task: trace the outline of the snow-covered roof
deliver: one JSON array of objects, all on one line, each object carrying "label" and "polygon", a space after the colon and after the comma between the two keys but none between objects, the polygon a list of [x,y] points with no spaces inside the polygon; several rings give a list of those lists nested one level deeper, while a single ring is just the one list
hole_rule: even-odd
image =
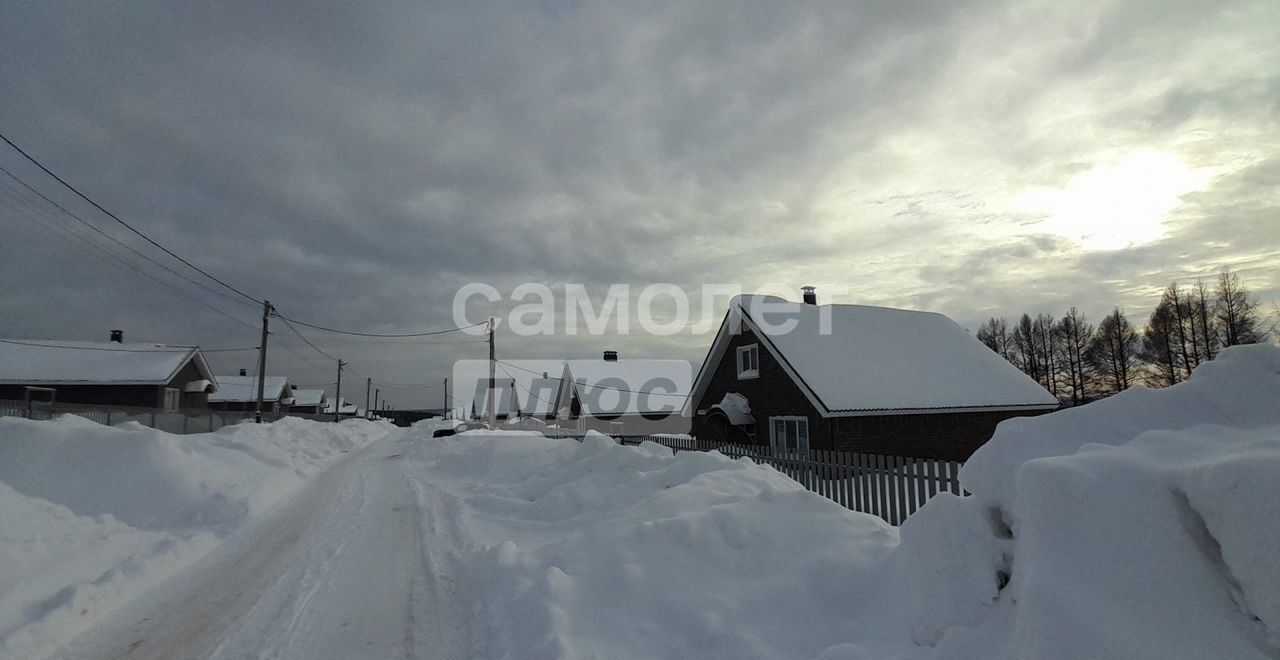
[{"label": "snow-covered roof", "polygon": [[[257,376],[218,376],[217,381],[219,386],[217,391],[208,397],[209,402],[248,402],[257,400],[258,380]],[[264,381],[263,393],[265,401],[278,401],[289,392],[287,377],[278,377],[267,376]]]},{"label": "snow-covered roof", "polygon": [[749,425],[754,423],[748,399],[740,393],[727,392],[719,403],[712,405],[711,409],[719,410],[724,413],[730,424],[737,426]]},{"label": "snow-covered roof", "polygon": [[[363,416],[363,410],[353,403],[350,403],[343,397],[338,400],[339,409],[338,413],[342,415],[348,415]],[[324,413],[334,413],[334,406],[332,401],[328,401],[323,410]]]},{"label": "snow-covered roof", "polygon": [[522,409],[525,414],[543,417],[556,414],[556,405],[561,384],[559,378],[535,376],[526,383],[517,381],[523,387],[520,393],[523,404]]},{"label": "snow-covered roof", "polygon": [[194,361],[202,379],[215,381],[198,347],[154,344],[20,339],[0,339],[0,383],[36,385],[161,385],[169,383],[188,362]]},{"label": "snow-covered roof", "polygon": [[974,338],[947,316],[937,313],[848,304],[808,305],[767,296],[740,296],[735,299],[699,377],[695,395],[700,396],[727,349],[728,338],[740,318],[800,386],[817,408],[827,414],[872,414],[885,411],[906,412],[933,412],[977,409],[1054,408],[1059,402],[1044,388]]},{"label": "snow-covered roof", "polygon": [[[515,414],[519,407],[519,398],[516,391],[515,379],[496,378],[494,382],[494,397],[496,414],[510,416]],[[473,411],[478,418],[488,418],[488,396],[485,384],[486,378],[477,383],[473,399]]]},{"label": "snow-covered roof", "polygon": [[297,389],[293,390],[294,406],[304,406],[308,407],[325,405],[327,401],[327,395],[325,391],[321,389]]},{"label": "snow-covered roof", "polygon": [[691,390],[692,376],[690,363],[679,360],[623,360],[609,361],[601,360],[572,360],[566,363],[563,379],[567,381],[580,402],[583,415],[604,415],[662,413],[680,410],[685,402],[685,398]]}]

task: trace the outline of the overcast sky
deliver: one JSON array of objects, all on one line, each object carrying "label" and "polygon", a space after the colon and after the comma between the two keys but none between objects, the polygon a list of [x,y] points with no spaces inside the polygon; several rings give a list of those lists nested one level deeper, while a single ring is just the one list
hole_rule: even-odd
[{"label": "overcast sky", "polygon": [[[702,283],[818,285],[820,299],[941,311],[971,329],[986,318],[1079,308],[1094,320],[1118,304],[1143,323],[1162,287],[1232,266],[1270,310],[1280,289],[1280,3],[1074,2],[588,3],[318,2],[112,3],[0,0],[0,131],[107,208],[199,266],[296,318],[355,331],[406,332],[452,327],[451,299],[465,282],[487,282],[507,295],[519,282],[582,283],[596,296],[612,284],[675,283],[696,296]],[[0,336],[105,340],[109,328],[124,328],[127,339],[232,348],[256,345],[260,310],[217,296],[133,257],[134,267],[172,284],[165,287],[89,247],[102,242],[0,173]],[[318,346],[353,363],[348,378],[408,384],[439,382],[453,358],[484,357],[483,343],[454,335],[422,342],[349,340],[308,333]],[[513,358],[586,357],[612,347],[626,357],[703,358],[710,335],[521,338],[499,331],[500,354]],[[0,144],[0,165],[119,240],[149,249]],[[276,326],[269,370],[316,386],[333,379],[331,363]],[[398,390],[388,397],[401,408],[440,400],[438,390]],[[254,362],[249,352],[212,355],[222,374]]]}]

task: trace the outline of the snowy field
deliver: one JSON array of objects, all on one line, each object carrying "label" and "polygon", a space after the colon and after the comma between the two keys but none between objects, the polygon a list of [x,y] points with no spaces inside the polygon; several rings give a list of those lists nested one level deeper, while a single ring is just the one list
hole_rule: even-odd
[{"label": "snowy field", "polygon": [[1280,348],[1258,346],[1229,349],[1183,384],[1166,390],[1135,390],[1079,409],[1007,422],[961,472],[969,497],[939,496],[898,529],[826,501],[771,469],[713,454],[673,453],[653,444],[624,448],[599,435],[581,443],[520,432],[474,432],[432,440],[430,422],[405,431],[373,423],[244,425],[201,436],[173,436],[132,426],[111,429],[72,419],[55,422],[0,421],[0,654],[6,657],[541,658],[953,658],[957,659],[1280,658],[1280,374]]}]

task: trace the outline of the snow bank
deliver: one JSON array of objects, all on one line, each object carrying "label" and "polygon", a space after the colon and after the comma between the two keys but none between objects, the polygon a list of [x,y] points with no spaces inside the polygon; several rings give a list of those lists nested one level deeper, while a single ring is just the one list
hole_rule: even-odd
[{"label": "snow bank", "polygon": [[387,425],[356,421],[333,426],[290,417],[272,424],[241,424],[200,435],[174,435],[129,423],[110,428],[72,415],[51,422],[0,417],[0,657],[33,657],[95,624],[103,614],[195,560],[224,537],[264,514],[338,457],[389,432]]},{"label": "snow bank", "polygon": [[626,448],[599,434],[589,433],[582,443],[536,436],[472,432],[430,441],[430,481],[461,495],[467,526],[484,546],[471,569],[475,587],[478,656],[534,658],[883,658],[887,649],[901,651],[907,638],[905,598],[894,586],[896,531],[878,519],[849,511],[808,491],[772,469],[710,453],[679,453],[652,443]]},{"label": "snow bank", "polygon": [[1201,366],[1186,383],[1166,390],[1134,390],[1094,404],[1046,416],[1006,421],[960,473],[971,498],[937,497],[903,525],[901,551],[911,589],[912,629],[916,641],[935,646],[938,658],[1276,658],[1280,653],[1280,506],[1272,490],[1280,480],[1280,348],[1255,346],[1229,349],[1216,361]]}]

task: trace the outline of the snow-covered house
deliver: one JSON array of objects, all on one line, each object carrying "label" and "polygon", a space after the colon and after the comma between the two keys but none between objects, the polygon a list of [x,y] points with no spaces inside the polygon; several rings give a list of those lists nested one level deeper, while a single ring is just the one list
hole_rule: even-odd
[{"label": "snow-covered house", "polygon": [[[506,420],[521,416],[521,403],[514,378],[495,378],[494,383],[494,390],[493,395],[496,420]],[[489,416],[488,411],[488,390],[486,386],[488,378],[477,380],[471,407],[471,419],[487,420]]]},{"label": "snow-covered house", "polygon": [[[365,411],[355,404],[347,401],[344,397],[337,399],[337,414],[342,417],[365,417]],[[334,414],[334,401],[326,401],[325,405],[321,412],[324,414]]]},{"label": "snow-covered house", "polygon": [[157,408],[168,410],[203,409],[207,404],[207,397],[218,389],[218,385],[198,347],[124,342],[122,333],[114,331],[110,342],[98,342],[16,339],[0,339],[0,399],[22,400],[30,388],[42,388],[41,395],[51,392],[56,402],[100,405]]},{"label": "snow-covered house", "polygon": [[1059,403],[1045,389],[977,341],[952,320],[942,314],[850,304],[817,305],[812,289],[806,289],[804,304],[767,296],[738,296],[732,302],[693,385],[686,413],[698,438],[770,445],[776,449],[822,449],[963,461],[991,437],[998,422],[1013,417],[1039,414],[1057,409]]},{"label": "snow-covered house", "polygon": [[[240,376],[217,376],[218,391],[209,395],[208,404],[211,409],[230,411],[255,411],[257,405],[259,381],[257,377],[245,375],[243,369]],[[266,376],[263,383],[263,412],[287,412],[294,401],[293,392],[286,377],[278,376]]]},{"label": "snow-covered house", "polygon": [[508,370],[504,364],[503,371],[514,381],[519,413],[523,417],[534,418],[545,422],[555,419],[558,411],[561,386],[560,378],[551,376],[549,372],[540,373],[514,368]]},{"label": "snow-covered house", "polygon": [[688,431],[688,420],[681,412],[690,389],[692,373],[688,362],[679,360],[619,359],[616,351],[605,351],[600,360],[571,360],[566,362],[560,380],[560,391],[557,397],[559,417],[567,423],[580,429],[627,435],[644,435],[656,433],[683,433]]},{"label": "snow-covered house", "polygon": [[321,414],[328,405],[327,393],[322,389],[300,389],[293,385],[293,401],[289,408],[290,412],[309,414]]}]

